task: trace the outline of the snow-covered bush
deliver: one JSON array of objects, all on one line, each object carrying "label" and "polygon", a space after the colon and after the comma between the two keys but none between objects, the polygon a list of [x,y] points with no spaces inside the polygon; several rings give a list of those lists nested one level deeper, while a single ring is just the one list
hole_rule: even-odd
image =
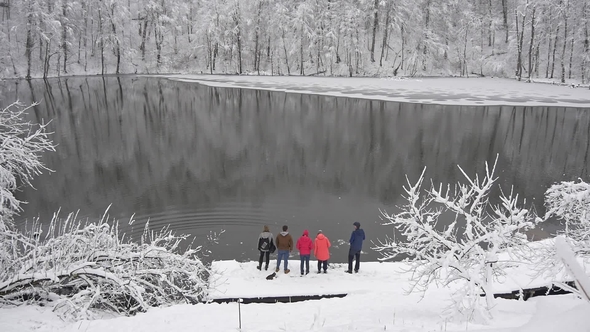
[{"label": "snow-covered bush", "polygon": [[578,262],[572,249],[566,238],[562,236],[558,236],[555,240],[555,247],[557,255],[562,261],[568,272],[573,278],[577,289],[569,289],[571,290],[580,297],[590,303],[590,279]]},{"label": "snow-covered bush", "polygon": [[[545,193],[545,208],[546,206],[545,220],[555,218],[563,223],[564,228],[555,235],[564,236],[567,241],[571,242],[575,254],[585,261],[590,261],[590,185],[581,180],[577,182],[571,181],[566,181],[554,184]],[[567,288],[567,285],[562,283],[567,267],[557,253],[555,241],[546,241],[536,247],[535,254],[530,258],[537,275],[543,275],[553,280],[559,288]]]},{"label": "snow-covered bush", "polygon": [[564,222],[564,227],[563,235],[577,242],[576,247],[585,251],[581,254],[587,255],[590,254],[590,184],[584,182],[581,180],[578,182],[562,182],[551,186],[545,193],[546,219],[554,217]]},{"label": "snow-covered bush", "polygon": [[16,230],[11,219],[21,208],[20,203],[12,193],[21,185],[29,185],[32,178],[47,169],[38,158],[41,152],[54,149],[44,125],[36,126],[23,120],[27,108],[15,103],[0,111],[0,304],[16,304],[26,302],[53,302],[54,308],[66,317],[87,318],[92,308],[128,314],[144,311],[149,307],[180,302],[194,303],[203,299],[207,292],[206,281],[208,270],[197,256],[201,247],[180,250],[180,243],[187,237],[174,235],[167,227],[157,232],[150,231],[148,223],[139,243],[124,240],[118,229],[118,223],[114,221],[109,222],[106,213],[99,222],[82,222],[72,213],[64,220],[60,220],[56,214],[48,225],[43,225],[37,221],[26,231]]},{"label": "snow-covered bush", "polygon": [[40,160],[39,154],[45,151],[54,151],[54,147],[46,130],[46,124],[34,125],[24,120],[24,115],[33,105],[26,107],[16,102],[0,110],[0,231],[6,230],[7,225],[11,225],[11,217],[20,210],[20,202],[14,197],[13,192],[19,184],[29,185],[34,176],[39,175],[42,171],[47,169]]},{"label": "snow-covered bush", "polygon": [[[501,192],[498,205],[490,205],[489,195],[497,179],[494,175],[496,164],[490,169],[486,162],[486,173],[482,180],[477,175],[472,179],[459,167],[468,183],[452,186],[432,185],[430,189],[423,191],[424,171],[415,184],[408,183],[404,188],[407,204],[400,206],[401,212],[392,215],[382,212],[386,225],[392,225],[401,237],[388,238],[379,242],[374,249],[382,253],[384,260],[401,257],[409,261],[412,272],[413,287],[409,291],[425,291],[432,283],[448,285],[458,281],[461,289],[455,293],[453,312],[457,312],[466,319],[475,320],[488,317],[494,301],[492,282],[495,277],[503,274],[503,270],[508,263],[498,260],[498,254],[508,252],[527,243],[525,231],[534,227],[538,219],[526,209],[519,207],[518,196],[511,191],[508,196]],[[486,301],[481,301],[483,294]]]},{"label": "snow-covered bush", "polygon": [[55,214],[44,236],[40,223],[25,234],[13,232],[12,240],[8,245],[11,261],[0,269],[0,300],[6,302],[38,301],[56,301],[55,308],[69,317],[84,318],[88,316],[90,307],[127,314],[145,311],[149,307],[181,302],[195,303],[203,299],[207,292],[206,281],[208,270],[196,255],[200,248],[192,249],[179,253],[179,245],[187,236],[177,236],[166,228],[156,232],[150,231],[147,224],[140,243],[122,240],[116,221],[109,224],[106,215],[98,222],[92,223],[78,221],[73,213],[64,220],[59,220]]}]

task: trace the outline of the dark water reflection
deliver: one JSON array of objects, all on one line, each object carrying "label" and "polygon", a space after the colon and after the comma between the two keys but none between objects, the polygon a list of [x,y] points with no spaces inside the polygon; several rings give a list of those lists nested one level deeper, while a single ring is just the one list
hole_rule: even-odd
[{"label": "dark water reflection", "polygon": [[[17,98],[24,102],[42,101],[29,115],[32,121],[52,121],[50,128],[58,145],[56,153],[44,154],[43,161],[56,173],[44,174],[33,182],[37,190],[26,189],[17,196],[29,202],[21,216],[23,221],[39,215],[45,221],[59,208],[66,212],[80,210],[80,216],[99,217],[111,202],[110,215],[125,220],[135,213],[136,224],[124,227],[128,234],[137,236],[148,218],[152,227],[157,228],[169,223],[174,230],[195,235],[198,243],[204,243],[210,231],[226,230],[219,245],[209,245],[215,258],[254,259],[256,238],[264,224],[270,224],[275,235],[280,225],[287,223],[297,237],[304,228],[313,232],[321,228],[338,248],[333,251],[333,261],[344,261],[347,247],[337,242],[347,240],[354,221],[361,221],[371,241],[382,237],[391,230],[380,226],[378,207],[391,210],[400,203],[406,173],[414,181],[426,165],[427,176],[437,182],[452,183],[462,178],[458,164],[469,174],[482,173],[485,160],[492,162],[498,153],[500,182],[505,190],[511,185],[538,209],[542,209],[543,193],[552,182],[588,177],[590,115],[587,110],[555,107],[462,107],[410,104],[248,90],[215,88],[154,78],[124,77],[72,78],[58,80],[0,83],[1,103],[6,104]],[[548,225],[535,236],[542,236],[553,228]],[[378,256],[369,252],[370,260]]]}]

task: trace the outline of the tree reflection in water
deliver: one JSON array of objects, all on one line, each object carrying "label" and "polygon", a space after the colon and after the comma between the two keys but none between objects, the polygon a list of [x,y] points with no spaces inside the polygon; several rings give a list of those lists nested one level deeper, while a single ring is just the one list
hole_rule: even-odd
[{"label": "tree reflection in water", "polygon": [[[214,258],[253,258],[257,237],[264,224],[269,224],[276,235],[281,224],[288,224],[296,237],[304,229],[321,229],[333,239],[347,239],[354,221],[360,221],[372,240],[392,230],[380,226],[378,207],[394,213],[396,204],[400,204],[405,175],[415,181],[426,165],[426,176],[435,182],[452,183],[462,179],[457,164],[470,174],[483,171],[485,160],[492,162],[498,153],[499,184],[507,191],[512,186],[542,213],[543,192],[554,182],[588,177],[590,116],[588,110],[556,107],[504,107],[446,106],[387,102],[251,90],[217,88],[156,78],[123,76],[101,78],[87,77],[0,83],[1,103],[5,104],[17,98],[26,103],[35,100],[42,102],[29,115],[32,121],[51,121],[57,152],[44,155],[43,160],[56,173],[47,173],[34,180],[36,190],[24,189],[17,197],[29,202],[21,216],[21,222],[39,215],[45,221],[60,207],[65,212],[80,210],[80,216],[99,217],[111,202],[110,215],[124,220],[137,213],[134,226],[122,225],[128,235],[137,236],[148,218],[152,227],[159,228],[169,223],[174,230],[195,235],[202,242],[210,231],[227,230],[220,244],[212,248]],[[334,261],[345,261],[346,244],[334,249]],[[555,227],[546,227],[545,231],[535,231],[534,236],[544,236]],[[368,258],[375,259],[378,255],[368,252]]]}]

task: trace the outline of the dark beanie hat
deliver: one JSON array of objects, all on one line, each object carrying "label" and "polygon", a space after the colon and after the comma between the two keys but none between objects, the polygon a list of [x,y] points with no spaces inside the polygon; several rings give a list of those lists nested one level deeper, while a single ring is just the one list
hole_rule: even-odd
[{"label": "dark beanie hat", "polygon": [[360,223],[358,222],[354,222],[353,225],[356,226],[357,229],[360,229]]}]

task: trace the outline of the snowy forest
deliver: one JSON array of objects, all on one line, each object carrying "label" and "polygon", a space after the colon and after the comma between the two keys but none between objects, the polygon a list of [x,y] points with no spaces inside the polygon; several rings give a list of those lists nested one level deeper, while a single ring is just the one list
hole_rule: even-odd
[{"label": "snowy forest", "polygon": [[42,77],[79,74],[156,73],[176,72],[285,75],[380,76],[453,75],[466,76],[477,75],[515,77],[519,79],[546,78],[564,82],[571,79],[585,83],[588,79],[588,5],[586,0],[321,0],[125,0],[0,0],[1,22],[0,35],[1,55],[0,59],[1,77]]}]

